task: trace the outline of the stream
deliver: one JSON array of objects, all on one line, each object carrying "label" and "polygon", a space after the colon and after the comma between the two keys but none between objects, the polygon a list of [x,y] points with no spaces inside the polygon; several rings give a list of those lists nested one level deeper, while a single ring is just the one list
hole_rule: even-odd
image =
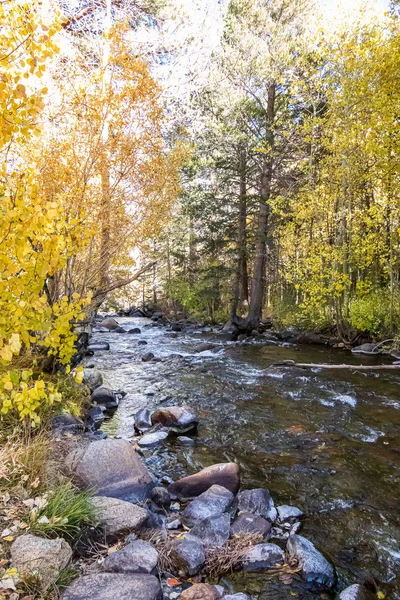
[{"label": "stream", "polygon": [[[93,342],[109,342],[111,351],[102,351],[85,360],[101,370],[106,385],[127,392],[114,416],[101,427],[108,435],[130,439],[134,436],[133,417],[139,408],[188,403],[195,411],[200,422],[193,447],[183,447],[173,440],[144,451],[145,462],[156,478],[167,475],[175,479],[195,472],[214,463],[234,461],[240,465],[242,488],[264,487],[269,489],[276,505],[285,504],[297,506],[307,515],[300,533],[312,541],[335,566],[339,577],[339,590],[353,583],[375,580],[387,598],[400,600],[400,439],[400,375],[393,371],[365,372],[269,367],[272,363],[288,359],[308,363],[330,363],[373,364],[382,359],[367,356],[355,357],[347,351],[317,346],[266,345],[258,340],[248,343],[222,342],[211,329],[196,329],[174,334],[144,318],[117,318],[125,329],[139,327],[142,334],[93,333]],[[322,597],[309,592],[296,577],[291,586],[271,581],[261,572],[254,574],[239,574],[226,578],[233,586],[235,592],[246,591],[261,600],[272,598],[291,599],[294,595],[303,600]],[[197,346],[207,341],[215,342],[217,348],[198,353]],[[161,362],[142,362],[141,356],[151,351]],[[139,340],[145,340],[148,345],[139,345]]]}]

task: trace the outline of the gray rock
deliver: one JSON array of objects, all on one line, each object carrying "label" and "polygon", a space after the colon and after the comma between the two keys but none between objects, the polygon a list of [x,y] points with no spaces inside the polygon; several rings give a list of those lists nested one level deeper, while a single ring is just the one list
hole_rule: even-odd
[{"label": "gray rock", "polygon": [[178,519],[174,519],[169,521],[167,521],[166,528],[169,530],[175,530],[180,528],[181,526],[181,522],[179,518]]},{"label": "gray rock", "polygon": [[242,593],[235,593],[237,594],[228,595],[224,596],[224,600],[250,600],[248,596],[246,594]]},{"label": "gray rock", "polygon": [[171,498],[169,493],[167,489],[158,485],[157,487],[153,488],[150,494],[150,497],[152,501],[159,506],[163,508],[169,508],[171,502]]},{"label": "gray rock", "polygon": [[83,432],[85,428],[84,423],[78,418],[68,413],[63,413],[54,417],[51,422],[51,428],[55,436],[60,435],[67,434],[71,434],[75,435],[79,434]]},{"label": "gray rock", "polygon": [[151,352],[149,352],[145,354],[140,359],[144,362],[148,362],[154,359],[155,357],[155,355]]},{"label": "gray rock", "polygon": [[103,564],[103,569],[108,572],[125,573],[144,573],[148,574],[155,573],[158,560],[158,552],[150,543],[142,540],[134,540],[121,550],[114,552],[106,557]]},{"label": "gray rock", "polygon": [[138,343],[138,345],[146,345],[149,343],[145,340],[139,340]]},{"label": "gray rock", "polygon": [[134,423],[135,427],[138,431],[142,432],[146,431],[152,427],[151,416],[151,412],[148,408],[144,408],[137,412],[134,416]]},{"label": "gray rock", "polygon": [[208,548],[211,547],[218,547],[223,546],[225,542],[229,539],[230,533],[230,514],[224,513],[220,515],[207,518],[197,523],[191,530],[189,535],[191,540],[194,537],[200,540],[204,547]]},{"label": "gray rock", "polygon": [[181,519],[184,524],[192,528],[197,523],[207,518],[220,515],[226,511],[232,504],[234,498],[233,493],[221,486],[217,485],[213,485],[206,491],[191,502],[184,510],[181,514]]},{"label": "gray rock", "polygon": [[244,512],[255,514],[264,518],[272,522],[276,521],[277,511],[274,505],[274,503],[268,490],[260,488],[255,489],[246,490],[238,494],[237,501],[238,510]]},{"label": "gray rock", "polygon": [[76,579],[65,591],[61,599],[65,600],[162,600],[162,593],[160,584],[158,578],[152,575],[140,574],[98,573],[94,573]]},{"label": "gray rock", "polygon": [[248,550],[242,558],[244,570],[253,571],[271,568],[275,567],[277,564],[284,565],[284,553],[279,546],[275,544],[265,543],[254,546]]},{"label": "gray rock", "polygon": [[277,507],[278,519],[281,523],[284,522],[292,523],[299,520],[303,516],[303,512],[295,506],[282,505]]},{"label": "gray rock", "polygon": [[91,430],[95,430],[100,428],[105,419],[104,413],[104,409],[99,406],[93,406],[88,410],[86,421],[85,420],[86,429]]},{"label": "gray rock", "polygon": [[112,407],[118,404],[116,401],[116,397],[112,390],[104,386],[100,386],[94,390],[91,400],[94,403],[107,407]]},{"label": "gray rock", "polygon": [[62,538],[51,539],[47,539],[28,534],[19,536],[12,544],[11,549],[12,567],[17,569],[19,573],[23,575],[38,574],[44,590],[51,586],[57,580],[60,570],[66,568],[70,562],[72,555],[72,550],[68,543]]},{"label": "gray rock", "polygon": [[172,497],[181,500],[185,500],[197,497],[214,485],[223,486],[234,494],[238,491],[240,483],[239,468],[236,463],[219,463],[206,468],[195,474],[185,477],[170,485],[168,489]]},{"label": "gray rock", "polygon": [[236,518],[231,527],[231,536],[238,535],[248,533],[258,533],[262,535],[264,539],[269,539],[271,536],[272,525],[269,521],[260,516],[245,512],[243,512]]},{"label": "gray rock", "polygon": [[183,572],[185,575],[190,577],[196,575],[200,570],[204,564],[205,560],[205,555],[202,543],[200,541],[193,539],[185,539],[181,540],[174,540],[172,552],[174,557],[175,562],[179,565],[179,570]]},{"label": "gray rock", "polygon": [[140,328],[136,328],[138,327],[130,329],[129,329],[127,333],[130,334],[140,334],[141,332]]},{"label": "gray rock", "polygon": [[139,529],[146,521],[148,517],[147,511],[143,508],[131,503],[119,499],[100,496],[95,496],[90,500],[96,510],[97,517],[99,522],[103,527],[106,534],[112,536],[124,532]]},{"label": "gray rock", "polygon": [[378,354],[381,352],[381,348],[377,344],[371,343],[366,343],[358,346],[352,349],[351,352],[354,354],[362,354],[371,355]]},{"label": "gray rock", "polygon": [[294,534],[289,537],[287,545],[287,551],[297,559],[300,567],[307,582],[315,582],[331,588],[334,584],[336,579],[334,568],[332,566],[310,541],[300,535]]},{"label": "gray rock", "polygon": [[105,351],[110,350],[110,348],[109,343],[105,342],[100,342],[102,343],[93,343],[88,345],[87,350],[87,351],[91,352],[100,351]]},{"label": "gray rock", "polygon": [[369,591],[362,585],[358,584],[354,584],[342,591],[338,597],[338,600],[376,600],[376,595]]},{"label": "gray rock", "polygon": [[176,439],[179,444],[186,446],[191,446],[195,445],[195,441],[192,438],[184,436],[177,436],[177,438]]},{"label": "gray rock", "polygon": [[88,446],[73,451],[67,456],[66,464],[83,489],[89,489],[102,496],[107,496],[134,501],[139,501],[147,497],[150,491],[152,480],[148,471],[133,448],[128,441],[117,439],[108,439],[91,442]]},{"label": "gray rock", "polygon": [[165,530],[166,528],[166,517],[163,515],[149,510],[148,513],[146,524],[146,528],[150,529]]},{"label": "gray rock", "polygon": [[198,422],[195,414],[191,408],[187,406],[171,406],[167,407],[162,407],[156,410],[151,416],[152,425],[159,424],[167,428],[172,431],[179,433],[183,433],[191,430],[197,427]]},{"label": "gray rock", "polygon": [[89,387],[92,392],[103,384],[103,378],[101,373],[97,369],[93,369],[89,370],[85,367],[84,373],[84,377],[83,382]]},{"label": "gray rock", "polygon": [[114,330],[118,328],[119,326],[118,322],[115,319],[111,318],[107,318],[103,320],[99,323],[99,325],[102,329],[103,328],[110,330]]},{"label": "gray rock", "polygon": [[157,432],[146,434],[138,441],[139,447],[150,447],[155,446],[165,440],[168,436],[168,432],[164,431],[157,431]]},{"label": "gray rock", "polygon": [[114,332],[115,333],[127,333],[127,331],[122,327],[120,326],[113,330]]}]

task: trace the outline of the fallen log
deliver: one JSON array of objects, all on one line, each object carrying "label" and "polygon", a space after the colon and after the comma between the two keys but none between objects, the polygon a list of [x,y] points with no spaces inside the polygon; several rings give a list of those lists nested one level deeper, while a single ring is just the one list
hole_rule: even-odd
[{"label": "fallen log", "polygon": [[281,362],[272,364],[267,368],[274,367],[293,367],[304,368],[337,369],[342,369],[363,371],[376,370],[400,370],[400,364],[390,364],[368,365],[360,365],[338,364],[328,364],[306,363],[299,363],[289,360]]}]

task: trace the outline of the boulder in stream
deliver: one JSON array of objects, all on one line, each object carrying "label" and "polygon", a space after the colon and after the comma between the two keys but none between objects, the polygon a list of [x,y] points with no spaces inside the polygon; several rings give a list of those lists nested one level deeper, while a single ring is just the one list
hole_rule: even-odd
[{"label": "boulder in stream", "polygon": [[112,390],[104,386],[100,386],[95,389],[92,394],[91,401],[96,404],[104,406],[107,408],[116,408],[118,405],[118,399],[116,395]]},{"label": "boulder in stream", "polygon": [[338,597],[338,600],[373,600],[377,598],[375,594],[366,589],[363,585],[355,584],[350,586],[341,592]]},{"label": "boulder in stream", "polygon": [[136,412],[134,416],[134,425],[136,429],[140,432],[146,431],[152,427],[151,416],[151,412],[148,408],[144,408]]},{"label": "boulder in stream", "polygon": [[105,342],[99,342],[97,343],[93,343],[88,345],[87,350],[90,353],[98,351],[106,351],[110,350],[110,346],[109,343]]},{"label": "boulder in stream", "polygon": [[264,539],[269,539],[271,536],[272,526],[270,522],[262,517],[246,512],[241,512],[231,526],[231,536],[247,533],[258,533],[263,536]]},{"label": "boulder in stream", "polygon": [[237,497],[237,506],[239,511],[254,514],[262,517],[272,522],[276,521],[277,515],[277,511],[274,505],[274,503],[268,490],[261,488],[255,488],[257,489],[245,490],[239,493]]},{"label": "boulder in stream", "polygon": [[158,561],[158,552],[149,542],[142,540],[134,540],[122,549],[111,554],[106,557],[103,564],[103,569],[108,572],[123,573],[143,573],[150,574],[155,573]]},{"label": "boulder in stream", "polygon": [[65,591],[63,595],[63,600],[162,600],[162,591],[158,578],[153,575],[143,574],[101,573],[100,573],[99,572],[77,578]]},{"label": "boulder in stream", "polygon": [[127,333],[130,334],[141,334],[141,332],[140,328],[134,327],[136,328],[129,329]]},{"label": "boulder in stream", "polygon": [[232,504],[234,497],[232,493],[224,487],[217,485],[212,485],[209,489],[193,500],[184,510],[181,514],[181,520],[183,524],[189,527],[192,527],[201,521],[207,518],[220,515],[229,509]]},{"label": "boulder in stream", "polygon": [[72,474],[79,484],[81,488],[93,490],[100,495],[123,499],[133,502],[137,502],[147,497],[152,486],[152,479],[147,469],[134,449],[128,441],[120,439],[106,439],[92,442],[71,452],[67,457],[66,464]]},{"label": "boulder in stream", "polygon": [[141,357],[141,360],[144,362],[149,362],[155,358],[155,355],[151,352],[149,352],[145,354]]},{"label": "boulder in stream", "polygon": [[310,583],[317,583],[330,588],[334,585],[336,578],[335,572],[333,567],[327,560],[315,547],[308,539],[296,534],[294,534],[289,537],[287,545],[287,552],[296,558],[303,573],[305,580]]},{"label": "boulder in stream", "polygon": [[254,571],[261,570],[275,567],[284,564],[284,553],[280,547],[275,544],[267,543],[261,543],[263,544],[258,544],[252,547],[246,552],[242,558],[243,570]]},{"label": "boulder in stream", "polygon": [[183,433],[196,428],[198,423],[194,411],[189,406],[183,405],[185,406],[171,406],[158,408],[151,416],[152,425],[159,424],[177,433]]},{"label": "boulder in stream", "polygon": [[99,327],[104,328],[110,330],[114,330],[118,328],[119,328],[119,324],[115,319],[110,317],[103,320],[99,323]]},{"label": "boulder in stream", "polygon": [[187,500],[198,496],[214,485],[223,486],[235,495],[238,491],[240,483],[239,468],[236,463],[219,463],[206,468],[195,474],[185,477],[170,485],[168,489],[172,497],[181,500]]},{"label": "boulder in stream", "polygon": [[101,372],[96,369],[90,369],[90,370],[86,367],[84,370],[84,377],[83,382],[89,387],[92,392],[97,388],[103,385],[103,378]]}]

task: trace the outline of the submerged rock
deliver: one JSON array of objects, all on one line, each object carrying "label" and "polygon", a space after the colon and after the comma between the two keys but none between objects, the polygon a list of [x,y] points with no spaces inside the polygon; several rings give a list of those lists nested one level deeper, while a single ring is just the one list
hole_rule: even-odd
[{"label": "submerged rock", "polygon": [[99,522],[103,527],[106,534],[112,536],[124,532],[138,529],[147,521],[148,515],[147,511],[143,508],[134,504],[119,499],[100,496],[94,496],[90,501],[95,508],[97,517]]},{"label": "submerged rock", "polygon": [[183,433],[191,430],[197,427],[198,422],[194,411],[188,406],[170,406],[157,409],[151,416],[152,425],[159,424],[177,433]]},{"label": "submerged rock", "polygon": [[216,485],[224,487],[234,494],[238,491],[240,483],[239,472],[239,466],[235,463],[220,463],[208,467],[193,475],[185,477],[170,485],[168,489],[173,498],[177,498],[181,500],[185,500],[197,497],[212,486]]},{"label": "submerged rock", "polygon": [[152,575],[142,574],[100,573],[95,573],[77,578],[65,591],[63,595],[63,600],[162,600],[162,591],[158,578]]},{"label": "submerged rock", "polygon": [[338,600],[376,600],[376,595],[369,591],[362,585],[358,584],[354,584],[342,591],[338,597]]},{"label": "submerged rock", "polygon": [[29,534],[19,536],[13,543],[11,547],[11,551],[12,567],[17,569],[19,574],[28,576],[32,574],[37,574],[40,578],[43,588],[47,590],[57,579],[60,571],[68,566],[72,557],[72,550],[68,543],[62,538],[48,539]]},{"label": "submerged rock", "polygon": [[141,540],[134,540],[121,550],[114,552],[106,557],[103,564],[103,569],[108,572],[125,573],[142,573],[151,574],[155,572],[158,561],[158,552],[149,542]]},{"label": "submerged rock", "polygon": [[275,567],[284,564],[284,553],[280,547],[275,544],[266,543],[264,544],[258,544],[249,549],[242,558],[243,567],[245,570],[252,571],[261,570]]},{"label": "submerged rock", "polygon": [[183,572],[186,576],[194,576],[200,571],[205,561],[205,555],[202,543],[198,540],[186,538],[182,540],[175,540],[173,546],[172,554],[175,562],[179,566],[179,570]]},{"label": "submerged rock", "polygon": [[92,442],[85,447],[72,451],[67,457],[66,462],[69,469],[82,488],[92,490],[99,495],[125,499],[132,501],[139,501],[147,497],[152,486],[152,479],[147,469],[132,446],[126,440],[114,439],[107,439]]},{"label": "submerged rock", "polygon": [[230,491],[223,487],[218,485],[213,485],[206,491],[191,502],[184,510],[181,514],[181,519],[184,524],[192,528],[197,523],[207,518],[220,515],[226,511],[231,505],[234,499],[233,495]]},{"label": "submerged rock", "polygon": [[277,515],[277,511],[274,505],[274,503],[268,490],[260,488],[255,489],[246,490],[238,494],[237,501],[238,510],[260,516],[272,522],[276,521]]},{"label": "submerged rock", "polygon": [[160,443],[165,440],[168,436],[168,432],[164,431],[157,431],[157,432],[146,434],[140,439],[138,443],[140,447],[149,447],[154,446]]},{"label": "submerged rock", "polygon": [[300,535],[294,534],[289,537],[287,545],[287,551],[297,559],[300,567],[307,582],[314,582],[331,588],[335,584],[336,577],[334,569],[324,556],[320,553],[310,541]]},{"label": "submerged rock", "polygon": [[264,539],[268,539],[271,535],[272,526],[270,522],[262,517],[246,512],[242,512],[236,519],[232,525],[231,530],[231,535],[236,535],[246,533],[258,533],[263,536]]},{"label": "submerged rock", "polygon": [[188,535],[189,539],[193,537],[199,539],[205,548],[212,547],[218,547],[223,546],[225,542],[229,539],[230,533],[230,515],[224,512],[223,514],[207,518],[199,522],[193,527]]}]

